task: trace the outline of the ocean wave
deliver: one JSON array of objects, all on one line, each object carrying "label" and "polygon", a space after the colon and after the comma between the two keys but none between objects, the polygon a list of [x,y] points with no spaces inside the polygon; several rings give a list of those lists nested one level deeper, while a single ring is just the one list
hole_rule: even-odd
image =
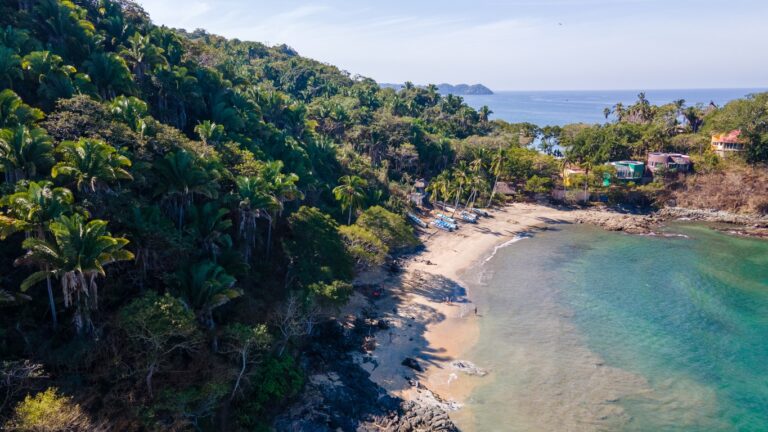
[{"label": "ocean wave", "polygon": [[515,243],[521,240],[532,237],[530,234],[520,234],[507,241],[499,245],[495,246],[491,254],[483,261],[483,265],[490,261],[490,260],[494,258],[498,251]]}]

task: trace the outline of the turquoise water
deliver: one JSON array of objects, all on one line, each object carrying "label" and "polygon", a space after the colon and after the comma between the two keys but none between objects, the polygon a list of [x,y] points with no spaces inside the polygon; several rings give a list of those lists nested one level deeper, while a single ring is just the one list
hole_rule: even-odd
[{"label": "turquoise water", "polygon": [[493,371],[470,396],[465,413],[457,417],[466,430],[493,430],[768,431],[768,242],[727,236],[700,225],[675,225],[668,231],[681,236],[659,237],[627,236],[582,226],[559,225],[556,231],[539,233],[505,248],[467,279],[481,284],[471,294],[481,309],[479,341],[467,357]]},{"label": "turquoise water", "polygon": [[[605,123],[604,109],[620,102],[627,106],[635,102],[638,94],[641,90],[606,90],[604,91],[501,91],[491,95],[472,95],[462,96],[469,105],[477,109],[486,104],[494,113],[490,116],[510,122],[529,122],[540,126],[553,125],[563,125],[571,123]],[[671,90],[646,90],[646,96],[651,103],[661,105],[680,99],[685,99],[688,106],[692,106],[698,103],[708,104],[712,102],[720,106],[730,101],[766,89],[673,89]]]}]

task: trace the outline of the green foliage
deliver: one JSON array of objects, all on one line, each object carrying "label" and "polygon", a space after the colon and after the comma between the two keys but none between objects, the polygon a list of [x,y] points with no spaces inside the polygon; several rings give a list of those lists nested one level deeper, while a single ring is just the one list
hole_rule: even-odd
[{"label": "green foliage", "polygon": [[338,230],[338,224],[329,216],[323,213],[317,208],[302,206],[297,212],[290,216],[289,220],[290,236],[285,241],[284,246],[291,263],[291,271],[298,287],[306,288],[312,283],[331,283],[336,280],[349,281],[352,276],[352,263]]},{"label": "green foliage", "polygon": [[92,430],[92,422],[80,406],[73,401],[71,397],[61,395],[57,388],[50,388],[33,396],[27,396],[14,410],[12,418],[5,425],[5,430],[23,432],[56,432],[63,431],[84,432]]},{"label": "green foliage", "polygon": [[389,250],[395,251],[420,245],[413,232],[413,229],[402,216],[393,213],[379,206],[374,206],[365,210],[356,221],[356,225],[372,233],[374,237],[380,240]]},{"label": "green foliage", "polygon": [[212,314],[213,310],[242,295],[242,291],[235,287],[236,279],[225,271],[223,267],[209,260],[205,260],[191,265],[185,266],[177,271],[171,279],[170,283],[188,307],[198,312],[204,321],[212,325]]},{"label": "green foliage", "polygon": [[357,265],[362,268],[367,268],[383,264],[385,261],[389,249],[377,235],[367,229],[359,226],[359,220],[357,225],[339,227],[339,231],[347,248],[347,252],[355,261]]},{"label": "green foliage", "polygon": [[361,205],[365,198],[365,193],[364,189],[367,185],[367,181],[357,176],[344,176],[339,179],[340,185],[333,189],[333,193],[336,200],[340,202],[343,211],[349,209],[348,224],[351,224],[352,214],[355,208]]},{"label": "green foliage", "polygon": [[[314,302],[338,305],[348,298],[355,269],[382,263],[387,254],[419,245],[411,228],[399,213],[406,211],[415,179],[427,179],[431,200],[469,207],[493,203],[498,180],[524,185],[530,193],[545,192],[562,165],[552,156],[564,148],[566,161],[589,167],[593,186],[600,180],[603,161],[638,157],[655,150],[694,151],[708,146],[709,132],[740,128],[751,143],[745,155],[750,164],[768,160],[765,93],[716,109],[677,102],[653,107],[642,93],[629,107],[618,104],[608,111],[605,125],[548,127],[489,120],[490,109],[473,110],[460,97],[440,95],[436,86],[419,87],[409,83],[397,91],[301,56],[289,47],[226,39],[200,30],[188,32],[155,26],[144,11],[132,1],[23,0],[0,6],[0,168],[0,259],[5,299],[23,300],[13,287],[28,289],[44,281],[60,286],[48,297],[31,295],[24,307],[4,302],[0,328],[39,326],[46,305],[55,313],[58,301],[73,309],[78,331],[106,329],[82,351],[90,353],[58,364],[48,359],[65,357],[73,335],[57,331],[55,344],[42,329],[26,345],[51,347],[43,363],[54,363],[55,378],[90,400],[105,400],[93,408],[127,429],[207,428],[228,394],[247,429],[268,424],[267,416],[300,388],[303,379],[290,357],[270,358],[265,313],[292,298],[288,328],[273,327],[284,337],[277,351],[306,335],[306,319]],[[662,183],[614,188],[616,200],[647,201],[662,199]],[[38,357],[42,353],[11,344],[2,348],[15,358]],[[716,169],[708,154],[696,164],[703,170]],[[220,345],[202,343],[201,324]],[[16,263],[33,265],[29,269],[12,266],[21,246],[27,253]],[[96,282],[105,285],[110,295],[98,302]],[[136,426],[137,411],[148,413],[149,422]],[[242,378],[233,384],[233,354]],[[228,304],[225,315],[220,306],[241,295],[248,298]],[[158,394],[153,396],[152,375],[158,374]],[[348,223],[342,229],[328,213]],[[215,333],[214,316],[225,331]],[[123,331],[108,331],[113,322]],[[529,147],[538,143],[543,154]],[[172,294],[151,294],[164,289]]]},{"label": "green foliage", "polygon": [[348,300],[353,291],[353,287],[350,283],[340,280],[334,280],[330,282],[318,282],[307,285],[308,290],[311,295],[322,303],[324,303],[339,306],[345,304]]},{"label": "green foliage", "polygon": [[254,372],[250,378],[253,390],[245,397],[237,410],[240,424],[247,429],[251,429],[263,426],[261,420],[265,413],[283,405],[286,400],[297,395],[303,386],[305,380],[304,376],[292,357],[287,355],[280,357],[272,357],[268,359]]},{"label": "green foliage", "polygon": [[551,178],[540,177],[535,174],[526,181],[525,190],[531,193],[545,193],[551,190]]},{"label": "green foliage", "polygon": [[75,306],[75,327],[79,333],[85,330],[89,332],[93,330],[90,312],[98,307],[98,287],[96,283],[97,276],[105,276],[104,266],[115,262],[132,260],[135,255],[123,248],[129,243],[127,239],[113,236],[107,230],[107,221],[94,219],[89,221],[79,213],[71,216],[62,215],[48,224],[53,237],[53,242],[43,238],[30,237],[24,240],[23,247],[28,251],[24,256],[18,259],[18,263],[33,264],[44,269],[36,272],[26,278],[21,285],[21,290],[25,291],[37,283],[50,277],[59,278],[63,292],[65,307]]},{"label": "green foliage", "polygon": [[[119,325],[125,332],[129,339],[141,345],[142,349],[153,355],[164,355],[171,349],[177,349],[174,345],[176,339],[188,341],[187,349],[194,346],[199,336],[194,314],[183,302],[167,293],[161,296],[151,291],[125,306],[119,313]],[[179,349],[184,346],[179,345]]]},{"label": "green foliage", "polygon": [[127,157],[119,154],[115,148],[99,140],[89,139],[81,139],[77,141],[64,141],[57,147],[56,152],[61,155],[62,160],[51,169],[51,177],[56,178],[61,177],[72,180],[78,190],[95,192],[106,188],[120,180],[133,180],[132,176],[127,170],[131,165],[131,160]]}]

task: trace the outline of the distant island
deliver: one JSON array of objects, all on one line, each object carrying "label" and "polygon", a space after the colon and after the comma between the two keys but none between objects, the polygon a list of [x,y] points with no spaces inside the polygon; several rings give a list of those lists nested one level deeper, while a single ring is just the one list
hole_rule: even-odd
[{"label": "distant island", "polygon": [[[465,95],[493,95],[494,93],[491,89],[481,84],[467,85],[469,84],[460,84],[454,85],[446,83],[437,85],[438,91],[442,94]],[[392,88],[396,90],[399,90],[403,88],[405,84],[382,83],[379,85],[383,88]],[[417,87],[427,87],[421,85]]]}]

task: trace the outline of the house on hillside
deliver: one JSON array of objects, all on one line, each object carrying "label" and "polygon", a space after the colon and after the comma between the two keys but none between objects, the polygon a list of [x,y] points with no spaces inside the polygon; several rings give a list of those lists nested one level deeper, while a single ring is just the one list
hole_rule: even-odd
[{"label": "house on hillside", "polygon": [[607,163],[615,168],[615,175],[611,176],[609,175],[604,183],[606,186],[610,185],[612,178],[622,182],[631,182],[640,183],[645,175],[645,162],[627,160],[620,161],[615,161]]},{"label": "house on hillside", "polygon": [[427,192],[426,190],[427,186],[427,182],[423,178],[417,180],[414,182],[412,191],[409,194],[408,198],[410,202],[419,207],[425,206],[427,199]]},{"label": "house on hillside", "polygon": [[688,173],[692,168],[692,164],[689,156],[677,153],[651,152],[648,156],[647,165],[651,173],[655,175],[657,171],[662,170],[666,171],[668,173]]},{"label": "house on hillside", "polygon": [[712,150],[719,156],[723,158],[745,151],[747,140],[741,136],[741,130],[733,130],[727,133],[723,133],[713,134],[711,141]]}]

